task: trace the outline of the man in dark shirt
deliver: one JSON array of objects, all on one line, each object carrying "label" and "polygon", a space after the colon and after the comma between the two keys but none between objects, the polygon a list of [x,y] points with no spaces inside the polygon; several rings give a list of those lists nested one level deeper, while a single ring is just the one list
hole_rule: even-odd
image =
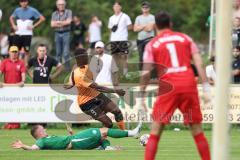
[{"label": "man in dark shirt", "polygon": [[[32,72],[29,70],[28,72],[31,77],[32,79],[33,77],[33,83],[38,84],[47,84],[49,81],[54,79],[62,72],[63,68],[62,64],[53,58],[47,55],[47,49],[46,45],[42,44],[40,44],[37,49],[37,56],[29,60],[28,65],[28,69],[32,67],[33,67],[33,72]],[[56,67],[56,71],[52,74],[51,73],[53,67]]]},{"label": "man in dark shirt", "polygon": [[73,33],[72,44],[74,46],[74,50],[76,48],[83,48],[83,43],[84,45],[85,38],[84,36],[87,29],[85,25],[80,19],[80,17],[76,16],[73,17],[73,22],[71,28],[71,29]]},{"label": "man in dark shirt", "polygon": [[233,79],[233,83],[238,84],[240,83],[240,46],[236,46],[238,47],[234,48],[233,53],[234,59],[232,65],[232,71]]}]

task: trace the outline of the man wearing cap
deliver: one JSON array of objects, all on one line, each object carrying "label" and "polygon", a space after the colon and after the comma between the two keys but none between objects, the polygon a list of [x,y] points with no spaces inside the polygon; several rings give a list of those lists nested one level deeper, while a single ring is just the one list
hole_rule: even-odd
[{"label": "man wearing cap", "polygon": [[118,68],[115,61],[111,55],[104,53],[104,44],[102,41],[98,41],[95,45],[95,47],[96,55],[92,57],[91,61],[90,62],[90,70],[91,70],[93,74],[93,78],[96,83],[102,85],[114,85],[114,86],[118,85]]},{"label": "man wearing cap", "polygon": [[[33,36],[33,30],[41,24],[45,19],[45,18],[38,10],[34,8],[29,6],[29,0],[19,0],[20,7],[16,8],[10,17],[10,23],[15,32],[16,35],[13,40],[13,44],[17,46],[18,46],[19,50],[23,50],[25,54],[25,62],[27,62],[30,56],[29,54],[32,36]],[[39,20],[38,21],[34,23],[35,20]],[[15,22],[16,19],[16,24]]]},{"label": "man wearing cap", "polygon": [[[4,83],[0,82],[0,88],[4,86],[6,84],[15,84],[23,88],[26,76],[25,74],[26,70],[26,69],[23,61],[18,58],[19,57],[18,53],[19,51],[17,46],[11,46],[9,50],[9,58],[2,61],[0,68],[0,78],[3,73],[4,77]],[[20,124],[18,123],[9,123],[4,126],[5,129],[13,129],[20,128]]]},{"label": "man wearing cap", "polygon": [[150,13],[150,6],[149,2],[146,2],[146,1],[142,3],[142,15],[137,16],[137,17],[135,21],[134,28],[134,32],[138,32],[137,47],[138,45],[139,56],[140,70],[142,70],[143,55],[144,49],[147,43],[154,37],[155,33],[154,34],[155,19],[153,15],[151,14]]},{"label": "man wearing cap", "polygon": [[70,9],[66,9],[66,1],[64,0],[57,0],[56,3],[57,9],[56,11],[52,13],[51,23],[51,27],[55,30],[55,39],[56,53],[56,57],[57,61],[62,63],[62,57],[64,58],[65,68],[66,70],[70,70],[70,64],[69,60],[70,56],[70,34],[72,18],[72,12]]}]

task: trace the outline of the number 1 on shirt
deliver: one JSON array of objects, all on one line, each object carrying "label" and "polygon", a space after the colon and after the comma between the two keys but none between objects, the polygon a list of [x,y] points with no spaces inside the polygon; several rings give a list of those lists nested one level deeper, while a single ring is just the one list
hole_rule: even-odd
[{"label": "number 1 on shirt", "polygon": [[174,43],[168,43],[166,46],[167,50],[168,48],[168,53],[170,54],[171,64],[172,62],[172,67],[177,68],[179,67],[179,62],[178,61],[176,48]]}]

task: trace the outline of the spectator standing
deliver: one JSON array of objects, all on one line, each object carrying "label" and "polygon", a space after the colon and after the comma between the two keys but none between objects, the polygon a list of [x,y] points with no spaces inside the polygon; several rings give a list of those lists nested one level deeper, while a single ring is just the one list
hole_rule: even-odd
[{"label": "spectator standing", "polygon": [[90,43],[89,47],[90,49],[90,55],[94,55],[94,51],[96,42],[100,41],[102,40],[101,33],[102,22],[99,20],[97,16],[92,16],[91,23],[89,25],[88,30],[88,34],[86,40],[86,41]]},{"label": "spectator standing", "polygon": [[148,2],[143,2],[142,5],[142,15],[137,16],[137,17],[135,21],[134,28],[134,32],[138,32],[137,45],[139,54],[140,70],[142,70],[143,55],[144,49],[147,43],[154,37],[155,19],[153,15],[151,14],[150,13],[150,3]]},{"label": "spectator standing", "polygon": [[93,74],[93,78],[96,83],[102,85],[111,85],[117,86],[118,84],[118,76],[117,71],[118,73],[118,68],[115,61],[112,57],[112,56],[105,53],[104,52],[104,44],[102,41],[98,41],[95,46],[96,55],[92,57],[91,61],[90,62],[90,69]]},{"label": "spectator standing", "polygon": [[0,10],[0,22],[2,18],[2,16],[3,14],[1,8]]},{"label": "spectator standing", "polygon": [[[17,46],[11,46],[9,50],[9,58],[2,61],[0,68],[0,77],[3,73],[4,77],[4,83],[0,82],[0,88],[4,86],[4,84],[15,84],[23,88],[26,77],[26,73],[25,75],[26,69],[24,63],[22,60],[19,60],[19,51]],[[20,123],[9,123],[4,126],[4,129],[15,129],[20,128]]]},{"label": "spectator standing", "polygon": [[233,53],[234,59],[232,63],[232,67],[233,83],[236,84],[240,84],[240,48],[239,46],[235,48],[234,47]]},{"label": "spectator standing", "polygon": [[[16,36],[14,36],[13,43],[14,45],[18,46],[19,50],[21,50],[24,52],[25,60],[26,64],[29,59],[30,55],[29,54],[32,36],[33,36],[33,30],[41,24],[45,19],[45,18],[38,10],[34,8],[29,6],[29,1],[27,0],[19,0],[20,7],[16,8],[10,17],[10,21],[11,25],[15,32]],[[34,22],[35,20],[39,20],[35,23]],[[16,19],[16,24],[15,22]]]},{"label": "spectator standing", "polygon": [[233,3],[233,19],[237,17],[240,17],[240,0],[234,0]]},{"label": "spectator standing", "polygon": [[233,21],[233,25],[232,38],[232,42],[233,48],[235,48],[240,45],[240,17],[235,17]]},{"label": "spectator standing", "polygon": [[87,29],[85,25],[81,20],[80,17],[75,15],[73,18],[72,26],[71,31],[72,29],[73,36],[72,43],[74,47],[74,49],[79,48],[83,48],[83,47],[85,40],[85,33]]},{"label": "spectator standing", "polygon": [[[50,79],[50,81],[55,79],[63,70],[63,65],[53,58],[47,55],[47,46],[43,44],[40,44],[37,48],[37,56],[29,60],[28,65],[28,69],[33,68],[33,73],[31,70],[27,70],[32,79],[33,77],[33,83],[36,84],[48,84]],[[52,74],[51,73],[53,67],[56,67],[56,71]]]},{"label": "spectator standing", "polygon": [[210,58],[211,64],[206,67],[206,75],[208,79],[209,84],[214,85],[216,80],[216,76],[215,61],[215,57],[214,56]]},{"label": "spectator standing", "polygon": [[62,55],[63,55],[65,63],[65,68],[66,70],[70,70],[70,60],[69,62],[70,54],[70,36],[72,17],[72,11],[68,9],[64,8],[66,7],[66,1],[64,0],[57,0],[56,3],[57,9],[56,11],[52,13],[51,26],[51,27],[55,29],[55,37],[56,53],[56,57],[57,61],[62,62]]},{"label": "spectator standing", "polygon": [[113,15],[109,18],[108,27],[110,29],[111,33],[110,39],[111,45],[111,52],[113,56],[113,57],[118,65],[119,69],[123,71],[123,75],[126,75],[128,71],[128,68],[127,63],[129,50],[128,34],[128,30],[131,30],[132,28],[132,23],[130,18],[127,14],[122,12],[122,8],[120,2],[118,2],[116,1],[113,6],[114,15]]},{"label": "spectator standing", "polygon": [[9,45],[8,36],[6,34],[2,33],[0,33],[0,44],[1,54],[0,52],[1,56],[1,57],[5,58],[4,59],[8,57],[8,51]]}]

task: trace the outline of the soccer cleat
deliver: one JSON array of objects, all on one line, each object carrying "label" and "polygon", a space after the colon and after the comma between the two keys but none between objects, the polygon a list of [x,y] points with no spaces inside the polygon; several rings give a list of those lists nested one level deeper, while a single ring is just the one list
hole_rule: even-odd
[{"label": "soccer cleat", "polygon": [[100,146],[95,149],[97,150],[106,150],[101,146]]},{"label": "soccer cleat", "polygon": [[133,137],[136,139],[138,139],[140,137],[140,133],[142,126],[142,121],[140,121],[137,127],[138,129],[139,127],[138,133]]},{"label": "soccer cleat", "polygon": [[139,136],[141,129],[142,125],[142,121],[141,120],[138,124],[138,125],[135,129],[131,130],[128,131],[128,136],[131,137],[135,137],[135,138],[139,137]]}]

